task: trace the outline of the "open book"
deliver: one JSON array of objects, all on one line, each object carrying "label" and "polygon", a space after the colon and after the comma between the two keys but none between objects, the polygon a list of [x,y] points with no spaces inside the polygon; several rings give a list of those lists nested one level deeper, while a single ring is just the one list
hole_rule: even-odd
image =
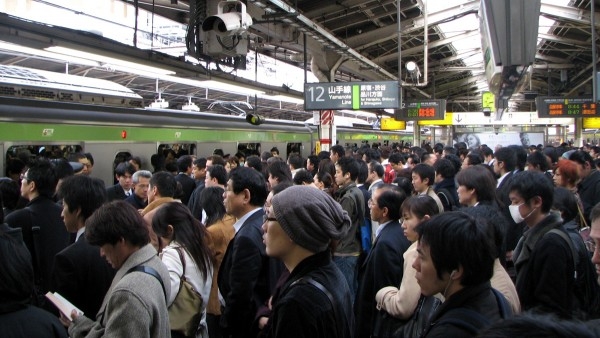
[{"label": "open book", "polygon": [[55,305],[63,315],[69,319],[71,319],[71,314],[72,310],[76,310],[79,315],[83,315],[82,311],[76,307],[57,292],[51,293],[53,292],[47,292],[45,297]]}]

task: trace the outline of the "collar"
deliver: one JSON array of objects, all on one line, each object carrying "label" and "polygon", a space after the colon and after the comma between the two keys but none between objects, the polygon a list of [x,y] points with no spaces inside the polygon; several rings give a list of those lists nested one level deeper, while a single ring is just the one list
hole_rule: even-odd
[{"label": "collar", "polygon": [[524,232],[522,237],[514,250],[519,254],[513,258],[515,265],[521,265],[521,263],[527,261],[531,253],[540,239],[549,231],[554,228],[558,228],[562,225],[562,221],[559,215],[554,213],[549,213],[544,219],[533,227],[528,229]]},{"label": "collar", "polygon": [[392,222],[394,221],[392,220],[390,220],[384,223],[380,224],[376,230],[375,237],[378,238],[380,234],[386,226]]},{"label": "collar", "polygon": [[259,211],[263,210],[263,208],[261,206],[250,211],[243,216],[237,220],[237,222],[233,224],[234,230],[236,235],[246,221],[247,220],[254,214]]},{"label": "collar", "polygon": [[511,172],[507,172],[504,174],[498,179],[497,184],[497,188],[501,185],[502,181],[506,178],[507,175],[511,174]]},{"label": "collar", "polygon": [[161,197],[156,199],[145,207],[141,213],[142,217],[143,216],[147,214],[161,205],[167,203],[171,202],[176,201],[174,198],[168,197]]},{"label": "collar", "polygon": [[83,235],[85,231],[85,226],[81,228],[77,231],[76,236],[75,242],[77,242],[81,235]]}]

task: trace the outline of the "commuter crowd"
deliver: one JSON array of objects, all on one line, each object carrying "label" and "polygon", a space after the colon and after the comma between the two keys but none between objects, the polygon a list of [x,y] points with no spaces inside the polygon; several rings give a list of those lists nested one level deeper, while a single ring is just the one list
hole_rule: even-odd
[{"label": "commuter crowd", "polygon": [[[206,158],[161,148],[152,158],[153,171],[145,169],[139,157],[119,157],[114,164],[114,185],[93,177],[93,154],[73,153],[56,158],[26,154],[7,160],[6,177],[0,179],[0,331],[3,337],[190,337],[202,338],[313,337],[341,338],[428,337],[515,337],[519,336],[600,337],[600,177],[600,147],[538,146],[472,147],[460,142],[450,146],[424,144],[412,147],[403,144],[344,147],[339,144],[305,159],[295,152],[282,156],[277,148],[255,155],[241,151],[232,156],[219,149]],[[58,294],[77,307],[73,311],[61,311],[45,294]]]}]

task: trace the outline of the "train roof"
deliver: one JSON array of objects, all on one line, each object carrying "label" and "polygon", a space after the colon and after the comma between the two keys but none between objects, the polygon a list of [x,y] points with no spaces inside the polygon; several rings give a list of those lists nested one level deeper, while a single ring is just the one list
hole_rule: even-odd
[{"label": "train roof", "polygon": [[143,98],[125,86],[106,80],[59,73],[8,65],[0,65],[0,96],[20,98],[50,100],[65,102],[70,102],[127,107],[143,107]]}]

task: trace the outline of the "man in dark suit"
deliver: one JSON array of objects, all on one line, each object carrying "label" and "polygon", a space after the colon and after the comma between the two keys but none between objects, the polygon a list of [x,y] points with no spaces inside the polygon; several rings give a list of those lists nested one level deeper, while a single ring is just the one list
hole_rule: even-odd
[{"label": "man in dark suit", "polygon": [[115,169],[115,176],[118,181],[118,183],[106,189],[107,197],[108,201],[118,200],[116,199],[124,200],[129,196],[133,194],[132,186],[133,184],[132,176],[136,171],[134,166],[128,162],[119,163]]},{"label": "man in dark suit", "polygon": [[[21,196],[29,201],[26,208],[14,211],[5,217],[5,221],[11,228],[21,228],[24,241],[32,255],[35,275],[40,292],[45,293],[48,289],[52,264],[55,255],[69,245],[69,235],[61,218],[61,208],[52,200],[58,180],[56,173],[51,163],[44,159],[38,159],[33,162],[21,178]],[[40,227],[37,237],[31,227]]]},{"label": "man in dark suit", "polygon": [[133,194],[132,194],[124,200],[132,205],[139,210],[143,210],[148,204],[148,198],[149,182],[152,177],[152,173],[147,170],[139,170],[134,173],[132,177],[133,185]]},{"label": "man in dark suit", "polygon": [[99,179],[81,175],[68,177],[64,180],[59,189],[58,194],[62,200],[63,208],[62,215],[67,231],[77,234],[76,242],[55,255],[50,289],[59,293],[81,310],[89,317],[94,318],[99,310],[105,295],[111,284],[115,271],[101,255],[99,247],[90,245],[84,236],[86,219],[107,200],[103,182]]},{"label": "man in dark suit", "polygon": [[374,244],[368,255],[358,270],[358,288],[354,303],[355,323],[355,338],[372,337],[377,310],[375,298],[377,291],[386,286],[399,286],[402,279],[404,259],[403,254],[411,244],[404,234],[399,221],[401,215],[400,206],[406,197],[404,193],[396,187],[385,185],[373,191],[369,204],[371,219],[379,223]]},{"label": "man in dark suit", "polygon": [[196,186],[195,180],[191,177],[192,171],[192,164],[193,160],[190,155],[185,155],[180,157],[177,161],[178,173],[175,177],[176,181],[180,183],[182,188],[183,193],[181,197],[181,201],[186,205],[188,204],[190,197]]},{"label": "man in dark suit", "polygon": [[509,197],[511,183],[515,175],[514,171],[516,167],[517,156],[513,148],[509,147],[502,147],[494,153],[493,171],[498,177],[496,195],[497,199],[500,203],[500,210],[509,222],[509,226],[506,232],[505,237],[507,265],[507,271],[512,279],[517,278],[512,259],[512,253],[524,231],[524,224],[520,223],[515,223],[510,214],[509,207],[512,203]]},{"label": "man in dark suit", "polygon": [[231,173],[224,196],[224,202],[227,213],[235,217],[239,220],[233,225],[236,233],[234,238],[229,243],[218,274],[218,284],[220,292],[225,301],[220,323],[225,337],[256,337],[258,327],[253,326],[257,308],[266,302],[270,294],[270,284],[272,275],[270,259],[266,254],[262,236],[262,228],[264,214],[263,207],[268,194],[264,178],[261,173],[249,168],[241,167]]}]

